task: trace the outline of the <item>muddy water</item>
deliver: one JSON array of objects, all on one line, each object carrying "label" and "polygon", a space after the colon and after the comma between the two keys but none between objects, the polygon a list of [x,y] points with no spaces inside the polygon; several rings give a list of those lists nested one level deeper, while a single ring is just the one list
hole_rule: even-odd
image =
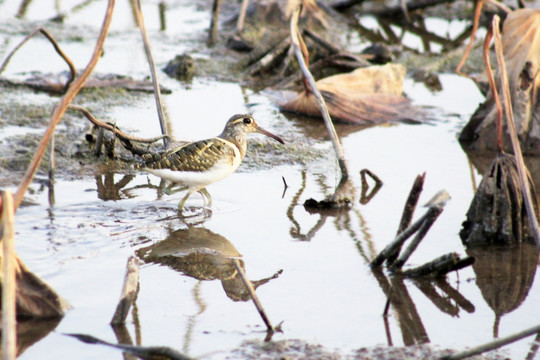
[{"label": "muddy water", "polygon": [[[118,300],[127,259],[133,254],[168,253],[166,264],[143,263],[140,273],[140,290],[135,310],[126,327],[134,343],[170,346],[192,356],[219,360],[245,340],[266,338],[265,326],[251,302],[242,300],[230,277],[229,257],[241,258],[250,281],[265,280],[256,291],[273,325],[282,322],[283,333],[275,333],[273,340],[300,339],[344,352],[361,347],[379,345],[408,345],[414,342],[429,342],[440,347],[461,348],[478,344],[537,324],[539,292],[534,276],[536,264],[516,273],[507,286],[504,277],[483,273],[481,265],[452,274],[437,288],[406,281],[400,293],[402,303],[408,304],[409,318],[403,318],[403,306],[391,306],[388,332],[381,316],[387,299],[381,285],[367,264],[394,236],[409,189],[418,174],[427,172],[421,204],[443,188],[453,197],[408,264],[415,266],[452,251],[465,255],[458,234],[480,176],[470,164],[455,137],[482,98],[472,83],[456,76],[442,74],[443,91],[431,94],[423,85],[406,80],[406,95],[431,114],[428,122],[420,125],[399,124],[362,129],[349,126],[338,126],[358,200],[360,189],[359,170],[366,168],[378,175],[385,184],[370,202],[362,205],[357,200],[350,211],[337,214],[309,214],[302,205],[307,198],[321,199],[333,192],[340,175],[322,125],[316,121],[280,114],[265,96],[234,84],[195,79],[188,87],[166,79],[162,81],[174,91],[164,98],[174,134],[179,139],[209,138],[220,132],[225,120],[233,113],[251,112],[262,126],[286,139],[282,152],[302,138],[323,156],[289,162],[277,153],[278,164],[253,166],[253,158],[228,178],[208,187],[215,203],[211,210],[201,210],[202,200],[195,194],[187,203],[188,212],[179,217],[175,207],[182,194],[160,196],[158,178],[140,173],[130,175],[109,173],[67,181],[59,178],[54,187],[54,205],[42,178],[37,178],[27,198],[36,204],[21,208],[16,215],[17,251],[30,268],[50,284],[73,306],[54,331],[25,351],[20,359],[71,359],[122,358],[117,350],[83,344],[62,334],[67,333],[87,333],[113,342],[117,339],[109,324]],[[106,113],[123,128],[146,137],[158,135],[158,127],[147,119],[155,119],[153,100],[150,96],[133,105],[113,107]],[[137,33],[112,37],[111,43],[125,46],[111,49],[112,55],[99,64],[106,71],[138,74],[146,71],[142,53],[126,52],[126,38],[136,39]],[[188,15],[196,32],[206,27],[207,14],[187,6]],[[176,53],[169,38],[155,48],[161,63]],[[523,341],[506,349],[512,358],[524,358],[531,343]],[[444,304],[448,285],[463,296]],[[116,23],[115,31],[130,27],[130,23]],[[267,141],[260,135],[252,135],[258,144]],[[205,264],[197,268],[185,265],[191,261]],[[81,21],[88,18],[80,16],[68,21]],[[283,178],[289,186],[284,193]]]}]

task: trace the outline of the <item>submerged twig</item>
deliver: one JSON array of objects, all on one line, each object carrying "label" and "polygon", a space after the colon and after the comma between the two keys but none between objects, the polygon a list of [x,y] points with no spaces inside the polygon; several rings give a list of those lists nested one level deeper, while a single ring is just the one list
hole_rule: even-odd
[{"label": "submerged twig", "polygon": [[538,325],[533,327],[505,337],[501,338],[495,340],[461,352],[456,353],[452,355],[440,358],[440,360],[459,360],[467,358],[484,352],[496,349],[509,344],[540,332],[540,325]]},{"label": "submerged twig", "polygon": [[168,128],[162,104],[160,88],[155,65],[152,54],[149,40],[147,34],[142,11],[140,0],[136,0],[136,8],[138,23],[141,33],[143,40],[146,57],[149,64],[154,92],[154,96],[156,104],[161,131],[163,135],[167,135],[167,137],[163,137],[163,143],[166,149],[170,142]]},{"label": "submerged twig", "polygon": [[495,40],[495,47],[497,59],[501,76],[501,81],[505,103],[505,109],[507,116],[508,127],[513,150],[525,204],[530,225],[537,246],[540,250],[540,233],[537,219],[537,215],[534,208],[529,184],[527,180],[527,170],[523,158],[518,137],[516,132],[511,100],[510,90],[503,53],[502,42],[499,30],[499,16],[494,16],[492,23],[492,27]]},{"label": "submerged twig", "polygon": [[299,33],[297,25],[301,9],[301,6],[298,6],[291,16],[290,28],[291,42],[294,48],[294,52],[306,80],[309,84],[310,90],[315,97],[323,118],[335,151],[341,171],[342,178],[348,179],[348,171],[343,151],[337,134],[329,114],[325,101],[317,87],[314,79],[308,68],[300,47]]},{"label": "submerged twig", "polygon": [[110,343],[90,335],[67,333],[65,335],[73,337],[87,344],[96,344],[103,345],[119,349],[130,354],[132,354],[142,359],[151,360],[155,359],[172,360],[189,360],[190,358],[169,347],[159,346],[137,346],[131,345]]},{"label": "submerged twig", "polygon": [[108,32],[112,17],[115,0],[109,0],[108,3],[105,16],[97,42],[90,60],[83,72],[73,82],[68,88],[65,94],[55,108],[48,127],[37,149],[33,158],[16,191],[14,199],[14,208],[17,209],[22,201],[24,195],[34,177],[45,150],[48,144],[56,126],[59,122],[64,114],[68,106],[81,89],[95,67],[102,53],[103,45]]},{"label": "submerged twig", "polygon": [[17,341],[16,332],[16,276],[15,271],[16,261],[14,249],[14,218],[13,195],[8,191],[0,191],[0,230],[3,256],[2,259],[2,311],[2,360],[14,360],[16,357]]}]

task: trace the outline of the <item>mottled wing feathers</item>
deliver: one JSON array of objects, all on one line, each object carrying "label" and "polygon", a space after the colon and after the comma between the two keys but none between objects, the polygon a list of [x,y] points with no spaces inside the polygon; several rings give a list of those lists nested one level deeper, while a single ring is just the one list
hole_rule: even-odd
[{"label": "mottled wing feathers", "polygon": [[213,166],[220,160],[224,160],[228,161],[232,164],[235,153],[231,145],[221,139],[213,138],[183,145],[179,147],[157,154],[147,154],[143,155],[144,163],[138,165],[137,168],[162,169],[170,169],[174,171],[190,171],[201,172],[209,169]]}]

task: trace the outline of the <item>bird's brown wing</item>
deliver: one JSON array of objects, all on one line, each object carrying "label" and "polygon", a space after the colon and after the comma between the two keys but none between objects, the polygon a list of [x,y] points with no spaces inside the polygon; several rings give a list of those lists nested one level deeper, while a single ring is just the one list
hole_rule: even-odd
[{"label": "bird's brown wing", "polygon": [[186,144],[164,152],[156,154],[147,154],[143,155],[144,163],[138,165],[138,168],[161,169],[170,169],[176,171],[204,171],[215,165],[217,161],[222,160],[229,161],[232,163],[235,153],[231,145],[220,139],[214,138]]}]

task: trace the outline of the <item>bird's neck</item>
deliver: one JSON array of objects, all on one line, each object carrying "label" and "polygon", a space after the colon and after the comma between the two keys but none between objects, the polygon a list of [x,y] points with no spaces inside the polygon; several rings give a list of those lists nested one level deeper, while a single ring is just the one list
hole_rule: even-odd
[{"label": "bird's neck", "polygon": [[245,135],[243,134],[232,134],[228,132],[225,130],[222,134],[218,136],[220,138],[228,141],[234,144],[238,149],[240,153],[242,160],[245,155],[247,147],[247,140]]}]

